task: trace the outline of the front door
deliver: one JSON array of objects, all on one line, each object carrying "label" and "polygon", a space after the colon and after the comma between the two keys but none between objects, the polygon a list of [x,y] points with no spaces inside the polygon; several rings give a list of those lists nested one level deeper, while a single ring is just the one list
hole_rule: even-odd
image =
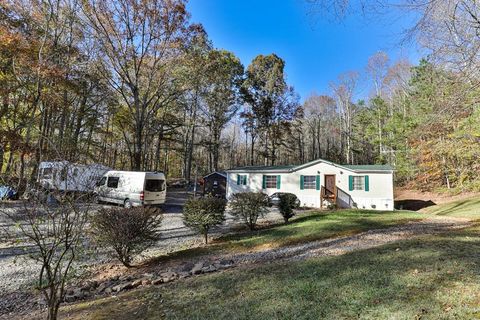
[{"label": "front door", "polygon": [[327,196],[330,196],[335,194],[335,175],[325,175],[325,192]]}]

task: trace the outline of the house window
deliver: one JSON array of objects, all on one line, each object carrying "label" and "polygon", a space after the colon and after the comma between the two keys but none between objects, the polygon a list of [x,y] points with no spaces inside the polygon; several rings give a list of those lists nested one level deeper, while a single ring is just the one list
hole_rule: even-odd
[{"label": "house window", "polygon": [[247,175],[238,175],[237,178],[237,185],[246,185],[247,183]]},{"label": "house window", "polygon": [[268,175],[266,176],[265,177],[265,187],[268,188],[277,188],[277,176],[275,175]]},{"label": "house window", "polygon": [[365,176],[353,176],[353,190],[364,190],[365,188]]},{"label": "house window", "polygon": [[315,176],[304,176],[303,179],[303,188],[306,189],[316,189],[316,181],[317,177]]},{"label": "house window", "polygon": [[112,188],[117,188],[118,186],[119,181],[119,177],[108,177],[107,183],[107,187]]}]

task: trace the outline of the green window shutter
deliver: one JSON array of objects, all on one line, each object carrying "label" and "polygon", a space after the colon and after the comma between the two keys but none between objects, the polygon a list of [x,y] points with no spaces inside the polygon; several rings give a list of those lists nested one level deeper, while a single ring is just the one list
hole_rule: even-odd
[{"label": "green window shutter", "polygon": [[266,189],[266,177],[264,174],[262,177],[262,189]]},{"label": "green window shutter", "polygon": [[320,175],[317,175],[316,178],[316,190],[320,190]]},{"label": "green window shutter", "polygon": [[247,175],[244,175],[244,185],[247,185]]},{"label": "green window shutter", "polygon": [[349,191],[353,191],[353,176],[350,175],[349,178]]},{"label": "green window shutter", "polygon": [[240,185],[240,180],[241,176],[237,174],[237,185]]},{"label": "green window shutter", "polygon": [[368,193],[369,189],[369,177],[367,174],[364,179],[365,179],[365,191],[367,191]]},{"label": "green window shutter", "polygon": [[300,175],[300,190],[304,190],[304,176],[302,175]]},{"label": "green window shutter", "polygon": [[277,175],[277,189],[280,189],[281,185],[281,176],[279,175]]}]

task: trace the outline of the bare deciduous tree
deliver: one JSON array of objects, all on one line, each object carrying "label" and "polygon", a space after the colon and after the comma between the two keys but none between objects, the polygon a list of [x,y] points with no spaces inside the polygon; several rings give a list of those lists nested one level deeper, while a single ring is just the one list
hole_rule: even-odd
[{"label": "bare deciduous tree", "polygon": [[187,22],[188,18],[184,1],[180,0],[151,0],[147,1],[133,0],[105,1],[90,0],[83,2],[84,13],[100,48],[104,57],[105,74],[110,85],[118,94],[121,100],[128,110],[129,114],[132,132],[125,133],[124,137],[127,143],[133,146],[132,155],[132,168],[139,170],[143,167],[145,129],[148,122],[162,106],[169,102],[172,93],[168,90],[171,84],[171,69],[174,65],[174,61],[180,54],[181,44],[188,30]]},{"label": "bare deciduous tree", "polygon": [[84,200],[84,196],[73,196],[57,189],[51,190],[38,190],[30,192],[27,200],[21,204],[21,208],[12,209],[2,205],[0,213],[10,219],[14,227],[4,230],[10,239],[24,238],[36,249],[30,255],[40,268],[36,284],[36,288],[43,294],[48,308],[47,320],[56,320],[60,305],[65,296],[65,285],[71,277],[72,267],[80,252],[90,207]]}]

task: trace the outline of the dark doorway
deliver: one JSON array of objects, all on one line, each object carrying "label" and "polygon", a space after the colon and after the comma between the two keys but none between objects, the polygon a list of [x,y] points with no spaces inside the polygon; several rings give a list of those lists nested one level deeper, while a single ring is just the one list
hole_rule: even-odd
[{"label": "dark doorway", "polygon": [[334,195],[335,193],[336,184],[336,180],[335,175],[325,175],[325,193],[327,196]]}]

